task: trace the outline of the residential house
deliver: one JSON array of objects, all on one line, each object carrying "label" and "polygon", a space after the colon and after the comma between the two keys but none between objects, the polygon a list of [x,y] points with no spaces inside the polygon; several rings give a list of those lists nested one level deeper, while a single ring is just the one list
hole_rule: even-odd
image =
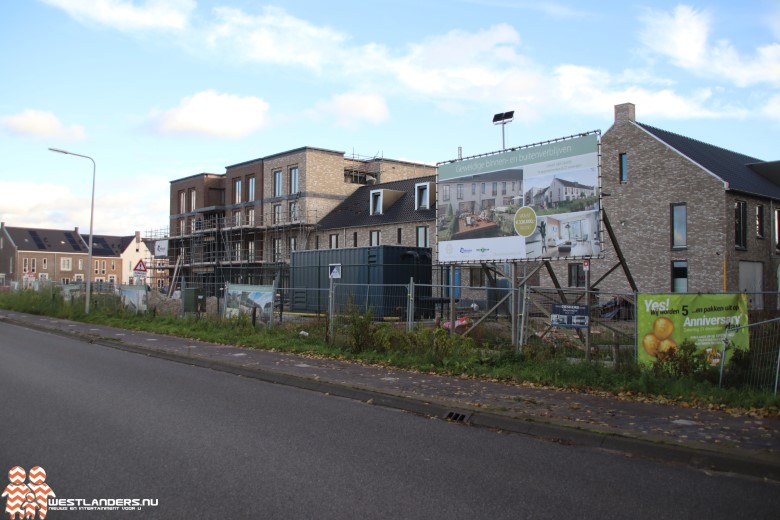
[{"label": "residential house", "polygon": [[4,222],[0,224],[0,285],[17,285],[23,287],[43,281],[50,281],[64,284],[86,280],[88,251],[87,243],[80,238],[78,227],[72,230],[40,229],[6,226]]},{"label": "residential house", "polygon": [[[777,292],[780,275],[780,161],[767,162],[636,121],[634,104],[627,103],[615,106],[615,122],[601,139],[603,208],[618,244],[605,243],[605,258],[591,261],[591,279],[596,280],[617,262],[616,245],[622,251],[629,271],[639,292]],[[614,291],[631,290],[619,269],[603,281],[599,287]],[[582,261],[568,264],[569,285],[582,285]],[[751,296],[751,305],[755,308],[763,308],[762,295]]]},{"label": "residential house", "polygon": [[194,287],[202,287],[214,295],[226,283],[268,283],[279,276],[289,264],[291,251],[302,249],[317,249],[322,247],[314,228],[322,218],[362,186],[433,175],[436,167],[378,157],[370,158],[346,157],[343,152],[310,147],[303,147],[228,166],[224,174],[205,173],[171,181],[171,201],[170,232],[168,248],[174,287],[182,280]]}]

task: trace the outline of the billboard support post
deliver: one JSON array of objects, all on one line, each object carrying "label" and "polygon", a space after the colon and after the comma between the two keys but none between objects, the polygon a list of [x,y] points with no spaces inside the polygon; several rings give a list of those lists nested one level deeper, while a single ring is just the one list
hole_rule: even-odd
[{"label": "billboard support post", "polygon": [[510,309],[511,313],[511,328],[512,346],[517,350],[518,344],[517,323],[519,315],[517,276],[517,263],[512,261],[511,268],[511,291],[512,297]]}]

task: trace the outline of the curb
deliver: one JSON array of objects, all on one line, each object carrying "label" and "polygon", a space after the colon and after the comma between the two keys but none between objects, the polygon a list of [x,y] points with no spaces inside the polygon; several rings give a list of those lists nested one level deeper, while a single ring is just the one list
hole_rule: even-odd
[{"label": "curb", "polygon": [[435,418],[465,425],[512,433],[569,446],[576,446],[615,452],[626,456],[684,465],[703,470],[741,474],[780,482],[780,465],[760,458],[655,442],[619,434],[610,434],[534,420],[525,417],[496,414],[466,405],[458,405],[389,394],[367,388],[295,375],[262,368],[252,368],[239,364],[184,354],[163,349],[125,343],[120,340],[88,336],[82,333],[18,320],[8,316],[0,316],[0,320],[15,325],[128,352],[246,377],[269,383],[284,385],[404,411],[428,418]]}]

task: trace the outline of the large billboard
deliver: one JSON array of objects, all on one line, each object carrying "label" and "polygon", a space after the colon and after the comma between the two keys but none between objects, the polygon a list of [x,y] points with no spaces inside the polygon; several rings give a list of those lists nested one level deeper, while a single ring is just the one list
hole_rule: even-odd
[{"label": "large billboard", "polygon": [[595,132],[493,154],[438,164],[437,204],[438,261],[442,263],[529,260],[598,256],[600,252],[600,226],[599,213],[600,179],[598,157],[599,136]]}]

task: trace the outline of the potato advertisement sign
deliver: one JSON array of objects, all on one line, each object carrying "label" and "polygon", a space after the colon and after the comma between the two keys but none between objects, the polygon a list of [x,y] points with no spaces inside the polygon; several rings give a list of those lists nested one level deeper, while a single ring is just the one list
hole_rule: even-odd
[{"label": "potato advertisement sign", "polygon": [[[711,365],[719,365],[723,343],[723,335],[727,328],[748,325],[747,298],[745,294],[689,294],[638,294],[637,299],[638,360],[642,364],[651,364],[658,360],[668,359],[685,340],[696,343],[697,350],[706,352]],[[729,334],[729,339],[737,348],[746,349],[750,346],[747,328]],[[727,351],[727,358],[731,355]]]}]

